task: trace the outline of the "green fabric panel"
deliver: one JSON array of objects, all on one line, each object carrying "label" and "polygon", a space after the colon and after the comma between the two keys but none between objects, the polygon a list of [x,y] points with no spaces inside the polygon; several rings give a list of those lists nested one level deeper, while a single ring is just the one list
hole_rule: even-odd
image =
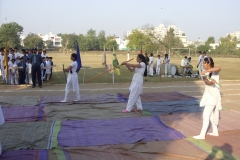
[{"label": "green fabric panel", "polygon": [[14,123],[4,123],[4,124],[0,126],[0,138],[3,149],[4,150],[8,150],[29,149],[48,149],[49,138],[51,131],[52,122],[42,122],[36,121],[38,122],[34,122]]},{"label": "green fabric panel", "polygon": [[57,148],[58,146],[58,141],[57,140],[58,134],[61,128],[61,123],[63,122],[59,121],[56,121],[54,127],[52,136],[51,140],[52,144],[50,147],[50,149]]},{"label": "green fabric panel", "polygon": [[224,159],[239,160],[239,158],[237,158],[231,154],[225,151],[220,149],[220,148],[213,146],[207,142],[203,140],[197,140],[191,137],[185,139],[187,139],[187,140],[202,150],[209,154],[213,157],[219,159]]},{"label": "green fabric panel", "polygon": [[56,147],[53,149],[52,150],[56,155],[58,160],[66,160],[66,157],[63,150],[61,148],[57,147]]}]

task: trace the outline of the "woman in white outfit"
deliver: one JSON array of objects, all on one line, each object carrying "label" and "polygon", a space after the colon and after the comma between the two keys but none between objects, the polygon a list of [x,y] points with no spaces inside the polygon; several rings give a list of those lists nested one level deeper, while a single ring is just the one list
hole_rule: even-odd
[{"label": "woman in white outfit", "polygon": [[143,74],[146,78],[147,74],[147,70],[145,57],[141,54],[138,54],[137,59],[138,64],[130,64],[125,61],[120,65],[126,65],[126,66],[131,72],[135,72],[134,73],[131,84],[129,88],[130,92],[126,109],[121,112],[125,112],[123,113],[131,112],[134,106],[136,105],[137,109],[134,110],[137,112],[142,111],[142,104],[140,94],[142,93],[143,81]]},{"label": "woman in white outfit", "polygon": [[165,68],[165,75],[167,75],[170,69],[170,59],[168,55],[169,54],[165,54],[164,60]]},{"label": "woman in white outfit", "polygon": [[[203,113],[203,123],[201,131],[199,135],[192,137],[195,139],[205,139],[205,137],[209,124],[209,119],[211,122],[212,128],[212,132],[206,134],[213,136],[218,136],[218,127],[217,129],[219,118],[219,113],[222,108],[221,103],[221,98],[219,86],[219,74],[220,68],[218,67],[214,67],[214,63],[212,58],[211,57],[208,57],[204,58],[203,63],[204,71],[201,72],[202,77],[205,84],[205,90],[202,98],[200,102],[200,107],[205,107]],[[209,76],[206,75],[210,74],[209,75]]]},{"label": "woman in white outfit", "polygon": [[153,76],[153,70],[154,60],[152,52],[150,55],[149,62],[149,76]]},{"label": "woman in white outfit", "polygon": [[73,61],[68,68],[62,70],[65,72],[68,72],[66,88],[65,89],[65,96],[64,100],[60,101],[63,102],[67,102],[68,100],[70,90],[73,90],[71,91],[76,92],[76,100],[73,101],[78,101],[82,100],[80,98],[80,93],[78,79],[78,75],[76,71],[78,66],[78,64],[76,60],[77,60],[77,55],[74,53],[72,53],[70,59]]}]

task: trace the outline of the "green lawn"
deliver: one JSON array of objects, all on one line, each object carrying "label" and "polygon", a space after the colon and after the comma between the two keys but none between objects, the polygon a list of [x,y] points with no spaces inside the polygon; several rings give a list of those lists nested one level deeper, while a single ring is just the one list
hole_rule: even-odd
[{"label": "green lawn", "polygon": [[[87,80],[105,71],[102,65],[102,56],[103,52],[85,52],[81,54],[81,58],[83,66],[89,67],[91,68],[81,69],[79,73],[79,82],[82,83]],[[231,58],[215,57],[213,56],[214,61],[216,66],[220,66],[221,68],[220,76],[221,80],[240,80],[239,68],[240,64],[240,58]],[[61,84],[65,83],[65,79],[64,74],[62,71],[62,63],[67,68],[71,62],[70,58],[70,54],[66,54],[53,52],[51,53],[47,53],[47,55],[53,57],[53,62],[57,65],[53,70],[53,80],[44,83]],[[120,83],[131,82],[132,77],[133,73],[130,72],[125,66],[121,66],[120,70],[122,75],[118,76],[115,74],[114,79],[116,83]],[[145,81],[149,82],[170,81],[197,81],[200,79],[192,78],[169,78],[151,77],[145,77]],[[112,83],[112,74],[107,73],[87,83]],[[126,52],[116,52],[119,63],[123,62],[127,59]],[[171,64],[180,66],[181,58],[178,56],[171,56]],[[107,52],[107,62],[109,65],[112,61],[112,52]],[[136,63],[136,59],[137,53],[130,52],[130,57],[135,59],[130,63]],[[197,62],[197,56],[192,56],[192,64],[196,66]],[[164,67],[162,67],[161,72],[162,74],[164,71]],[[194,73],[198,72],[195,68]],[[85,78],[84,75],[84,69],[85,71]]]}]

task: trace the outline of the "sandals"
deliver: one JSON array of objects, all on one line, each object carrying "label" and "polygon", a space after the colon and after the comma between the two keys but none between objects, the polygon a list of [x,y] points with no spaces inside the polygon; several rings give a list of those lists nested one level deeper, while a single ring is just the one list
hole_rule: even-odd
[{"label": "sandals", "polygon": [[142,110],[138,109],[134,109],[135,112],[139,113],[140,112],[141,114]]},{"label": "sandals", "polygon": [[131,111],[125,110],[121,111],[124,113],[129,113]]}]

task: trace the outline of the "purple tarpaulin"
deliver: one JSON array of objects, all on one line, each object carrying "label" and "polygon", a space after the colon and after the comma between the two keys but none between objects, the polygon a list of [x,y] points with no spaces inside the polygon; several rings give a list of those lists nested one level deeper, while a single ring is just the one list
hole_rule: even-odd
[{"label": "purple tarpaulin", "polygon": [[159,118],[160,117],[135,117],[133,118],[124,118],[101,120],[97,120],[67,121],[63,121],[62,124],[61,129],[59,133],[58,138],[59,145],[66,147],[71,146],[94,146],[98,145],[119,144],[128,144],[135,143],[140,141],[144,142],[153,141],[160,140],[158,141],[167,140],[174,140],[179,139],[185,137],[181,133],[163,124]]},{"label": "purple tarpaulin", "polygon": [[0,158],[2,160],[48,160],[48,151],[46,150],[15,150],[11,151],[3,151],[3,152]]},{"label": "purple tarpaulin", "polygon": [[41,120],[43,118],[44,114],[42,108],[39,106],[27,106],[23,107],[2,107],[2,109],[5,121],[8,122],[23,122],[34,121]]}]

